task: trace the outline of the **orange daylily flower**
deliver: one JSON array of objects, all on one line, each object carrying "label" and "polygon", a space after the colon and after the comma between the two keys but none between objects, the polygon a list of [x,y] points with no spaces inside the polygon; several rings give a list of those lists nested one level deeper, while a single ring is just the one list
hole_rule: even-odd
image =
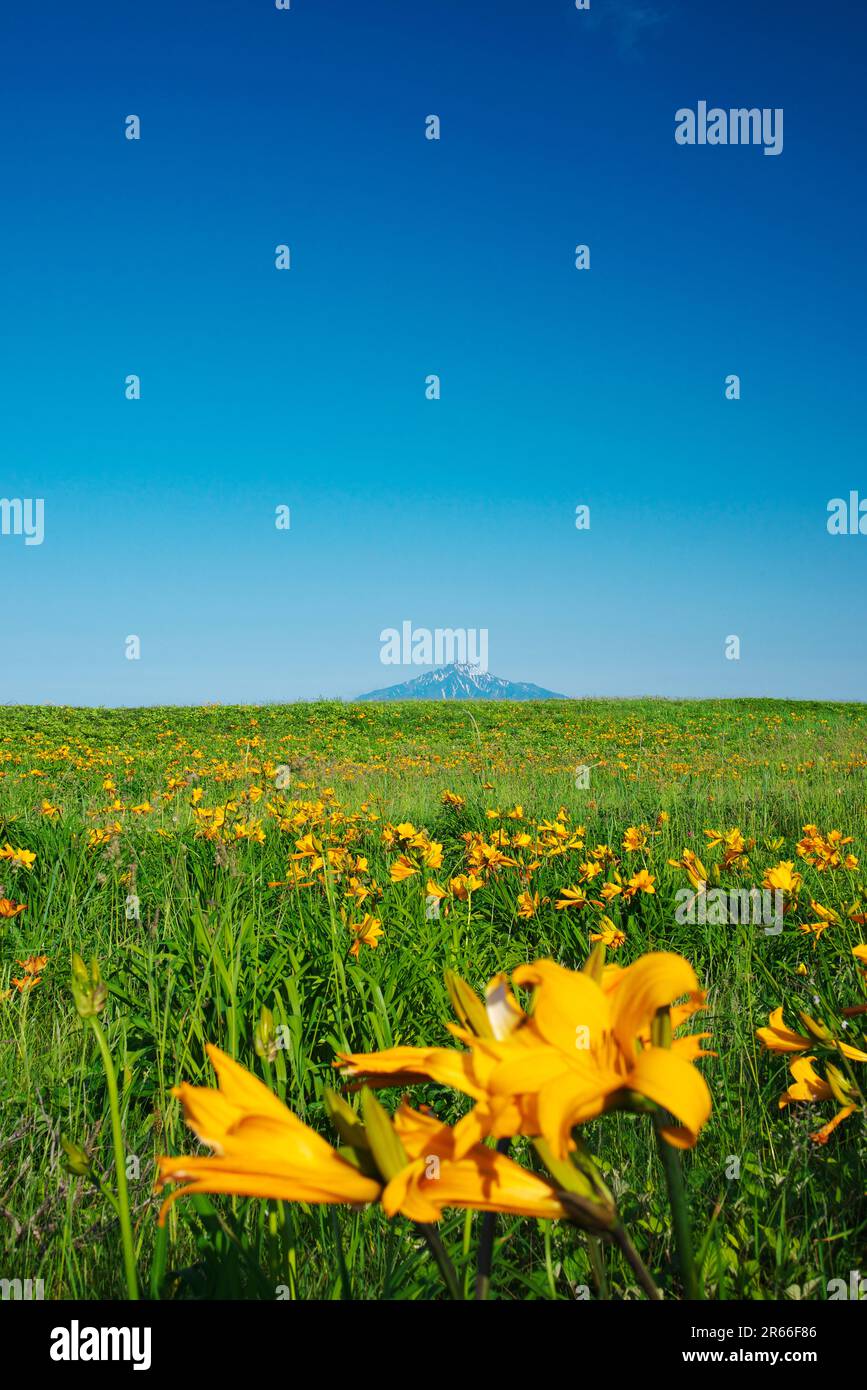
[{"label": "orange daylily flower", "polygon": [[213,1045],[205,1048],[219,1080],[219,1090],[182,1084],[173,1092],[181,1101],[186,1122],[201,1141],[214,1151],[210,1156],[158,1157],[157,1190],[169,1182],[185,1183],[167,1197],[159,1214],[162,1223],[168,1208],[177,1198],[191,1192],[220,1193],[315,1203],[366,1203],[378,1200],[382,1184],[366,1176],[344,1159],[324,1140],[289,1111],[267,1086]]},{"label": "orange daylily flower", "polygon": [[458,1207],[541,1218],[568,1217],[569,1213],[559,1199],[554,1185],[502,1154],[480,1143],[462,1152],[456,1142],[456,1131],[432,1118],[402,1105],[394,1118],[394,1127],[410,1163],[386,1184],[381,1200],[383,1208],[389,1217],[398,1212],[417,1222],[439,1221],[445,1207]]},{"label": "orange daylily flower", "polygon": [[783,1008],[781,1006],[770,1013],[769,1026],[757,1029],[756,1035],[768,1050],[778,1052],[805,1052],[815,1047],[817,1040],[837,1049],[845,1056],[851,1060],[867,1062],[867,1052],[833,1038],[822,1026],[803,1012],[799,1015],[812,1036],[797,1033],[789,1029],[783,1021]]},{"label": "orange daylily flower", "polygon": [[358,960],[361,945],[365,945],[373,949],[377,947],[379,939],[383,934],[380,920],[366,913],[360,923],[350,923],[350,930],[355,938],[350,950],[350,955]]},{"label": "orange daylily flower", "polygon": [[210,1157],[158,1157],[158,1190],[170,1182],[186,1182],[166,1197],[159,1216],[162,1224],[168,1207],[179,1197],[195,1191],[319,1203],[367,1203],[380,1200],[388,1217],[400,1213],[417,1222],[438,1222],[445,1207],[462,1207],[536,1217],[569,1217],[569,1211],[559,1199],[555,1185],[480,1143],[457,1155],[453,1130],[434,1118],[402,1106],[391,1123],[407,1161],[385,1182],[363,1173],[288,1110],[265,1085],[214,1046],[206,1048],[219,1079],[220,1090],[182,1085],[175,1092],[182,1102],[187,1123],[213,1152]]},{"label": "orange daylily flower", "polygon": [[387,1052],[343,1057],[350,1075],[389,1085],[425,1080],[440,1081],[474,1098],[474,1109],[454,1127],[458,1154],[487,1135],[502,1137],[519,1133],[547,1138],[558,1157],[565,1157],[571,1145],[571,1129],[606,1110],[627,1104],[635,1091],[671,1112],[679,1122],[662,1130],[667,1140],[679,1148],[693,1145],[712,1105],[706,1083],[691,1062],[701,1051],[695,1038],[674,1039],[671,1049],[650,1044],[654,1016],[684,994],[691,996],[690,1013],[705,1002],[690,964],[672,953],[653,953],[598,983],[587,973],[571,971],[547,959],[515,970],[514,983],[534,988],[534,1010],[528,1018],[516,1004],[503,974],[492,981],[487,994],[488,1037],[452,1026],[451,1032],[470,1045],[470,1053],[440,1049],[392,1049]]}]

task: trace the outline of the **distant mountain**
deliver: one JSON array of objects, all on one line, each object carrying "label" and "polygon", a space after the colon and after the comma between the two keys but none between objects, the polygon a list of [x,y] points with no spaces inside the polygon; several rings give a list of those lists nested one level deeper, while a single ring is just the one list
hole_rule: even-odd
[{"label": "distant mountain", "polygon": [[515,701],[561,699],[568,698],[531,683],[512,682],[479,670],[478,666],[465,663],[454,663],[425,673],[404,683],[366,693],[358,697],[359,701],[423,700],[510,700]]}]

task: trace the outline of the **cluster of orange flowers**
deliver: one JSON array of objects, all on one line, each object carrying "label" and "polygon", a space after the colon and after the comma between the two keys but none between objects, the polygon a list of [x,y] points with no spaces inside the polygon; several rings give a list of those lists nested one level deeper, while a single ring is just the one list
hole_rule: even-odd
[{"label": "cluster of orange flowers", "polygon": [[[782,1108],[794,1102],[811,1103],[834,1100],[839,1107],[833,1118],[810,1136],[815,1143],[825,1144],[833,1131],[847,1118],[867,1106],[867,1092],[852,1069],[852,1063],[867,1064],[867,1052],[839,1036],[850,1018],[867,1013],[867,1003],[842,1009],[841,1029],[832,1028],[803,1011],[797,1011],[805,1033],[790,1030],[784,1022],[782,1005],[771,1013],[768,1027],[757,1030],[757,1035],[765,1048],[773,1052],[799,1054],[789,1065],[793,1082],[779,1099]],[[853,954],[867,975],[867,945],[860,944],[852,948]],[[824,1076],[816,1071],[817,1054],[821,1054]]]},{"label": "cluster of orange flowers", "polygon": [[[46,955],[32,955],[17,961],[23,972],[23,976],[12,978],[11,985],[21,994],[28,992],[41,982],[41,972],[49,961]],[[0,861],[4,861],[10,869],[31,872],[36,861],[36,853],[22,848],[13,846],[7,841],[0,851]],[[28,909],[26,904],[4,895],[0,891],[0,922],[17,919]],[[0,992],[0,1002],[4,1002],[14,996],[12,988]]]}]

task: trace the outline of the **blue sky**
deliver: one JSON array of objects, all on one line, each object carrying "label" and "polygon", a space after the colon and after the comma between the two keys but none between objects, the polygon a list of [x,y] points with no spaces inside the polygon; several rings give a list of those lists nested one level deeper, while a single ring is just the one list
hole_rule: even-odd
[{"label": "blue sky", "polygon": [[[6,16],[0,58],[3,165],[0,498],[45,498],[44,544],[0,534],[0,581],[6,601],[0,701],[138,704],[346,697],[420,673],[379,663],[380,631],[409,619],[418,627],[488,628],[491,671],[573,694],[866,698],[867,536],[828,536],[827,501],[867,487],[863,421],[865,354],[863,6],[592,0],[589,13],[566,1],[293,0],[287,13],[265,1],[71,5],[51,0]],[[698,104],[784,108],[784,150],[676,145],[674,111]],[[591,530],[575,531],[575,504],[591,506]],[[575,244],[591,246],[591,270],[574,269]],[[741,400],[724,399],[727,374],[741,376]],[[292,270],[274,269],[279,243],[291,246]],[[441,375],[441,400],[424,399],[428,374]],[[741,660],[724,659],[727,635],[741,637]],[[128,374],[141,376],[141,400],[124,398]],[[440,115],[441,140],[425,140],[427,115]],[[275,529],[277,505],[291,506],[291,530]],[[127,115],[141,117],[141,140],[124,138]],[[141,637],[141,660],[125,659],[129,634]]]}]

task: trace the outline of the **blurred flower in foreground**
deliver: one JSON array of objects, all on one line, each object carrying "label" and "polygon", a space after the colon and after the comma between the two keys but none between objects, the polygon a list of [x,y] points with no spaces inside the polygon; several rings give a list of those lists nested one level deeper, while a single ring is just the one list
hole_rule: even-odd
[{"label": "blurred flower in foreground", "polygon": [[364,1204],[380,1200],[387,1215],[400,1213],[419,1223],[437,1221],[445,1207],[467,1207],[539,1217],[570,1217],[568,1198],[560,1199],[555,1185],[482,1144],[456,1156],[454,1132],[445,1124],[403,1106],[392,1121],[369,1091],[363,1099],[364,1124],[342,1099],[329,1093],[325,1099],[345,1146],[338,1152],[290,1112],[268,1087],[211,1044],[206,1050],[219,1079],[219,1091],[182,1084],[177,1090],[188,1125],[213,1152],[211,1156],[159,1157],[157,1188],[178,1180],[187,1184],[169,1195],[160,1213],[161,1222],[170,1203],[186,1193],[206,1192],[320,1203]]},{"label": "blurred flower in foreground", "polygon": [[[471,1051],[401,1047],[371,1054],[345,1054],[339,1059],[347,1074],[376,1085],[405,1084],[407,1080],[433,1080],[450,1085],[475,1099],[475,1108],[454,1129],[460,1144],[471,1144],[488,1135],[502,1137],[520,1134],[542,1137],[560,1160],[574,1148],[571,1129],[613,1108],[633,1108],[637,1098],[668,1110],[681,1123],[661,1126],[662,1136],[675,1147],[692,1147],[711,1110],[710,1092],[692,1062],[703,1054],[701,1034],[672,1039],[670,1046],[656,1046],[651,1038],[658,1012],[667,1011],[670,1034],[705,1002],[691,964],[673,953],[651,953],[625,969],[601,970],[601,956],[592,956],[586,972],[574,972],[546,959],[515,969],[511,981],[534,989],[533,1013],[527,1017],[519,1007],[503,974],[488,986],[486,1011],[473,1029],[451,1029]],[[670,1009],[671,1002],[685,994],[689,1002]]]}]

